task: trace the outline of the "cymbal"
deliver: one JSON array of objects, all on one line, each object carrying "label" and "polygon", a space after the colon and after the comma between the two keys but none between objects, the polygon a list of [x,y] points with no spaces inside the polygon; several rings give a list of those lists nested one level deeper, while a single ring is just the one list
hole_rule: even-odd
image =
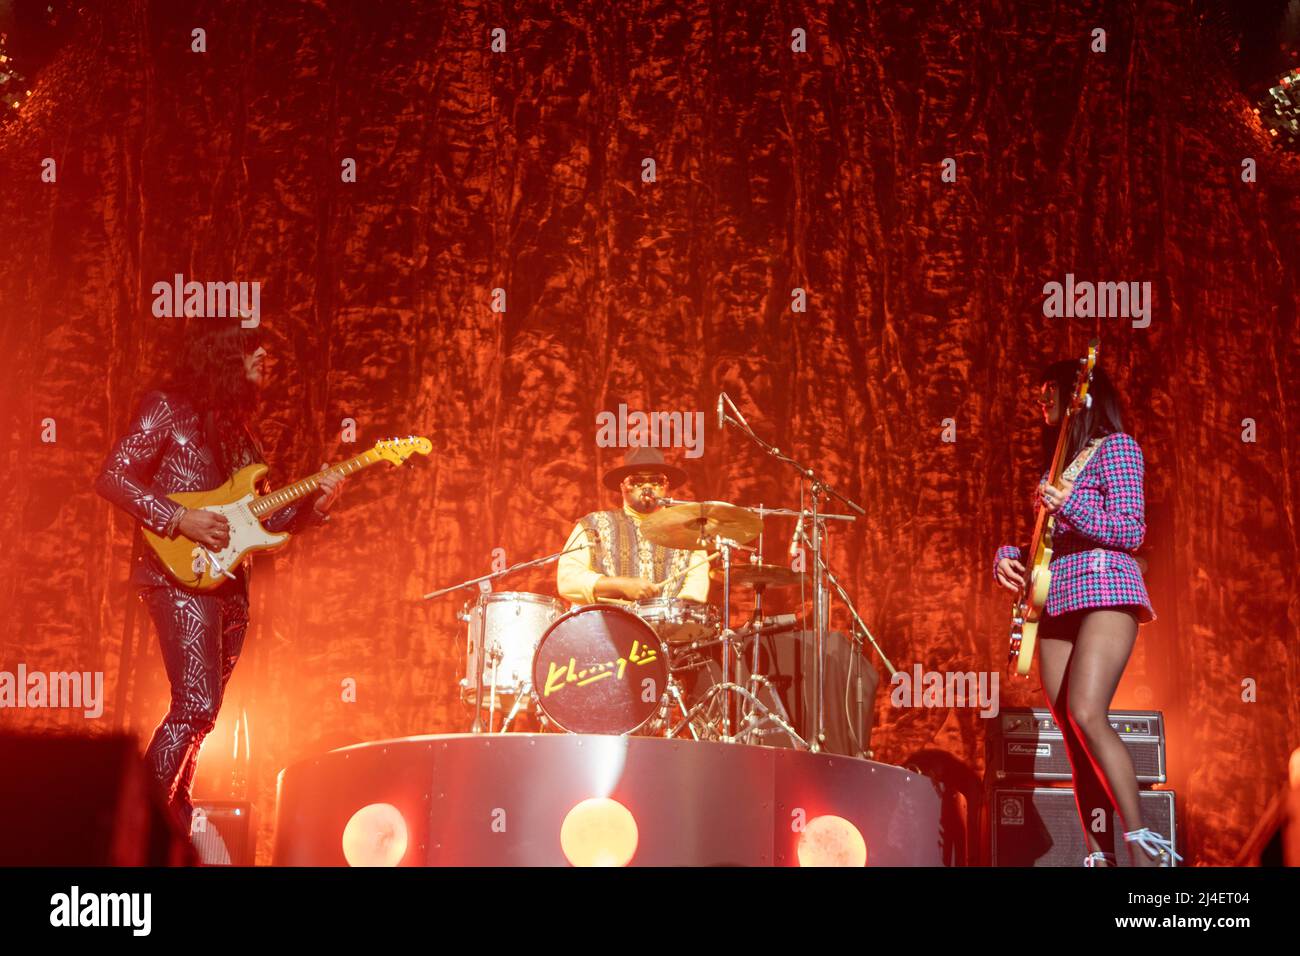
[{"label": "cymbal", "polygon": [[[797,585],[805,578],[805,574],[783,566],[756,564],[743,564],[731,567],[730,578],[732,586],[767,587],[783,587]],[[714,580],[723,581],[723,569],[715,568],[709,576]]]},{"label": "cymbal", "polygon": [[683,549],[697,549],[707,546],[718,534],[743,545],[758,536],[762,528],[762,519],[752,511],[724,502],[699,502],[666,507],[646,517],[641,523],[641,531],[650,542],[667,547]]}]

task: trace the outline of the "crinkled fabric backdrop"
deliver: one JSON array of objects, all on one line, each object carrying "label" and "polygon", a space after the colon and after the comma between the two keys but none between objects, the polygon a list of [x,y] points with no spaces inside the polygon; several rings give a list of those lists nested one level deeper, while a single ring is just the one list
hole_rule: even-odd
[{"label": "crinkled fabric backdrop", "polygon": [[[156,280],[259,281],[272,368],[261,424],[274,478],[286,482],[381,438],[417,432],[433,439],[433,456],[350,480],[334,523],[254,566],[254,624],[198,779],[198,795],[225,795],[234,715],[247,713],[253,750],[246,783],[259,813],[259,862],[269,861],[275,774],[292,760],[347,742],[467,729],[460,596],[420,603],[419,594],[488,571],[497,547],[512,562],[558,550],[577,515],[617,501],[598,481],[622,451],[596,446],[596,414],[617,408],[706,411],[707,427],[687,495],[797,507],[793,475],[712,421],[716,392],[728,390],[758,433],[816,466],[868,510],[849,532],[834,528],[829,557],[898,668],[1002,670],[1009,602],[990,582],[993,547],[1028,536],[1038,434],[1032,399],[1038,369],[1098,336],[1148,461],[1148,580],[1159,620],[1143,629],[1116,705],[1164,710],[1188,862],[1228,863],[1279,783],[1300,733],[1297,554],[1297,160],[1271,148],[1214,41],[1178,3],[708,3],[145,3],[87,3],[0,143],[0,315],[6,503],[0,509],[3,669],[104,670],[107,710],[97,722],[69,710],[5,711],[3,725],[98,732],[124,726],[146,738],[165,708],[166,680],[142,608],[134,616],[142,658],[122,667],[131,526],[90,489],[100,463],[183,327],[150,312]],[[876,702],[875,757],[900,764],[925,748],[945,751],[980,773],[987,723],[972,709],[895,709],[883,685]],[[1152,282],[1153,321],[1043,318],[1043,284],[1069,273],[1081,279]],[[1003,678],[1002,706],[1038,704],[1039,684]],[[501,586],[553,594],[553,573],[537,571]],[[189,51],[193,27],[207,28],[207,54]],[[1096,25],[1108,28],[1108,52],[1088,50]],[[790,51],[792,28],[807,28],[808,53]],[[1241,182],[1242,158],[1258,160],[1258,183]],[[43,158],[56,159],[57,184],[40,181]],[[491,29],[501,26],[509,50],[490,52]],[[793,288],[807,289],[807,312],[791,311]],[[356,420],[357,446],[340,441],[345,419]],[[770,521],[772,538],[784,545],[790,522]],[[346,157],[356,159],[357,182],[340,181]],[[940,179],[944,158],[956,159],[956,182]],[[658,181],[642,182],[644,158],[654,158]],[[491,310],[493,289],[505,289],[507,311]]]}]

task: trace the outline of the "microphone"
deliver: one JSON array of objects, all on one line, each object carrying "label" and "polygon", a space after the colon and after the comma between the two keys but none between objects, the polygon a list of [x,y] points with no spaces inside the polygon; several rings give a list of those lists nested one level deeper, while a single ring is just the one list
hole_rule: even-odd
[{"label": "microphone", "polygon": [[791,613],[766,617],[746,624],[733,633],[733,637],[746,638],[760,633],[779,632],[792,629],[797,625],[798,618],[796,614]]},{"label": "microphone", "polygon": [[798,553],[804,522],[804,512],[801,510],[791,541],[788,553],[790,558],[794,559]]},{"label": "microphone", "polygon": [[720,391],[717,404],[718,428],[721,431],[725,425],[724,399],[725,393]]}]

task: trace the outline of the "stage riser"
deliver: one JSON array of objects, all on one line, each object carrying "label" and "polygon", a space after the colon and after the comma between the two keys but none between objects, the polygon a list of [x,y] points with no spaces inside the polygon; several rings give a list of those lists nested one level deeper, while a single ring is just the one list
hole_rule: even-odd
[{"label": "stage riser", "polygon": [[523,734],[492,737],[461,735],[406,738],[336,751],[292,766],[281,773],[274,863],[282,865],[346,865],[341,836],[352,814],[366,805],[385,802],[398,808],[408,827],[409,846],[399,865],[565,866],[559,833],[566,815],[581,800],[608,796],[629,808],[640,835],[632,865],[660,866],[797,865],[795,823],[831,813],[852,822],[866,841],[869,865],[942,865],[939,824],[940,802],[929,779],[906,770],[874,762],[761,747],[588,735]]}]

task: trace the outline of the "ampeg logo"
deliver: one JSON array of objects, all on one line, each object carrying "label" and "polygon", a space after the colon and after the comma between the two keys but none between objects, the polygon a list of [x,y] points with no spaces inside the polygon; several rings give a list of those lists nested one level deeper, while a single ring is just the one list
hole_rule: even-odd
[{"label": "ampeg logo", "polygon": [[1050,744],[1041,742],[1036,744],[1022,743],[1012,743],[1008,745],[1007,749],[1008,755],[1014,756],[1051,757],[1052,748]]},{"label": "ampeg logo", "polygon": [[1018,826],[1023,825],[1025,821],[1024,802],[1022,797],[1006,795],[999,800],[999,812],[1000,820],[1003,825]]}]

